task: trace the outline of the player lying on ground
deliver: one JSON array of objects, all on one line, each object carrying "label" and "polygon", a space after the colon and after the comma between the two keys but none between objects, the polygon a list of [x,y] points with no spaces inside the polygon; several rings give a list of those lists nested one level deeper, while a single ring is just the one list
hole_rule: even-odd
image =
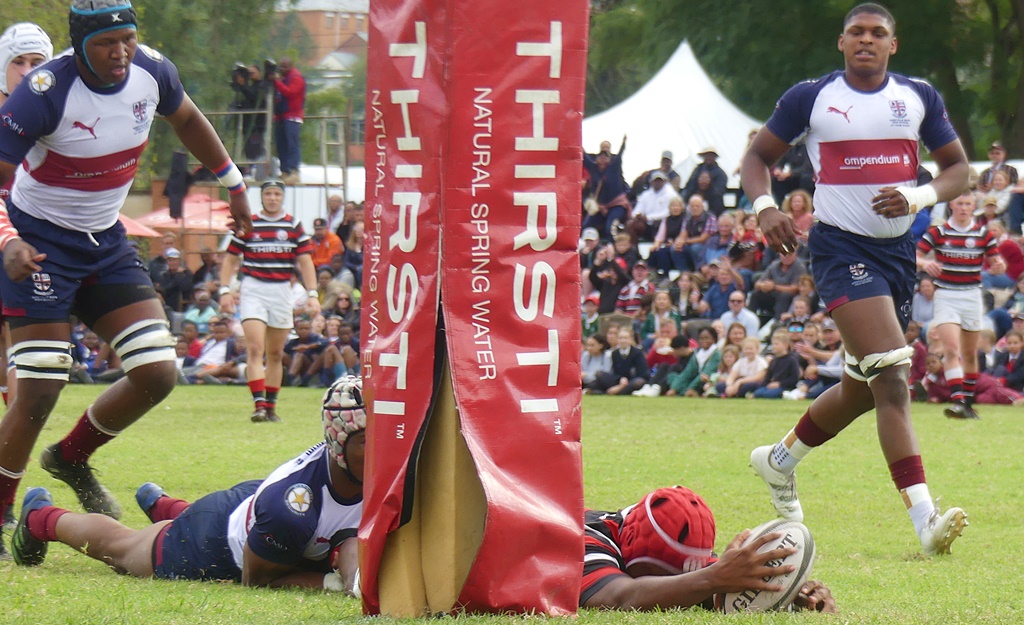
[{"label": "player lying on ground", "polygon": [[[791,571],[794,567],[787,565],[771,568],[769,563],[795,552],[793,548],[771,550],[757,554],[758,549],[781,534],[768,534],[742,547],[751,530],[745,530],[732,540],[720,558],[714,555],[715,523],[713,514],[701,497],[688,489],[679,486],[654,490],[636,504],[615,512],[587,510],[585,514],[585,557],[580,602],[581,607],[632,610],[649,610],[698,606],[713,609],[717,594],[750,590],[778,591],[782,587],[772,582],[771,576]],[[821,581],[807,581],[793,603],[797,608],[833,613],[837,611],[830,591]]]},{"label": "player lying on ground", "polygon": [[325,440],[281,466],[262,481],[250,481],[206,496],[191,504],[168,496],[152,482],[141,486],[135,498],[154,524],[136,531],[105,515],[75,513],[55,507],[47,490],[35,487],[27,492],[12,543],[13,559],[22,566],[38,566],[45,560],[49,542],[61,542],[111,566],[117,571],[138,577],[197,580],[233,580],[249,586],[322,588],[353,593],[357,583],[356,535],[361,515],[366,417],[359,378],[347,377],[337,380],[323,396],[322,417]]}]

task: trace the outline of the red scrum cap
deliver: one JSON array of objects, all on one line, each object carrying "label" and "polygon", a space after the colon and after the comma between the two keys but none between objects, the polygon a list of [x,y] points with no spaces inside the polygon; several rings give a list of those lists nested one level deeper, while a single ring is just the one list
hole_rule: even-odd
[{"label": "red scrum cap", "polygon": [[636,563],[648,562],[658,565],[675,574],[698,570],[711,562],[715,536],[715,523],[713,513],[701,497],[686,487],[677,486],[669,488],[662,488],[648,494],[640,502],[624,512],[624,519],[619,535],[621,552],[626,566]]}]

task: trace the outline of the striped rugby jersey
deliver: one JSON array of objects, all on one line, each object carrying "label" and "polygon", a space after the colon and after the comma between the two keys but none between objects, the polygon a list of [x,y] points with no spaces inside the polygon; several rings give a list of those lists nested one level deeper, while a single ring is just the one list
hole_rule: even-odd
[{"label": "striped rugby jersey", "polygon": [[0,160],[21,166],[17,168],[11,195],[14,204],[25,213],[67,229],[83,232],[101,232],[113,226],[132,184],[155,117],[171,115],[179,109],[186,96],[174,65],[158,52],[140,43],[126,78],[122,83],[106,88],[92,88],[80,77],[73,55],[66,53],[39,67],[26,76],[0,109]]},{"label": "striped rugby jersey", "polygon": [[935,280],[936,287],[957,290],[965,290],[977,287],[981,284],[981,273],[985,258],[997,255],[997,244],[993,236],[986,228],[973,219],[968,227],[961,231],[949,221],[941,225],[929,227],[918,245],[918,249],[923,255],[934,250],[936,260],[941,266],[940,274]]},{"label": "striped rugby jersey", "polygon": [[889,73],[882,87],[872,92],[859,91],[848,84],[842,71],[837,71],[818,79],[801,82],[789,89],[780,99],[765,127],[780,139],[793,145],[804,141],[815,173],[814,215],[816,219],[850,233],[877,238],[893,238],[907,233],[914,218],[910,215],[890,219],[876,214],[871,207],[871,199],[885,186],[916,186],[919,158],[919,142],[932,152],[957,139],[940,94],[925,80]]},{"label": "striped rugby jersey", "polygon": [[278,219],[272,219],[260,214],[253,217],[253,230],[242,238],[233,233],[227,249],[228,253],[242,256],[242,274],[264,281],[273,282],[288,282],[294,273],[297,257],[301,254],[311,254],[313,250],[311,237],[305,233],[301,223],[289,214],[282,214]]}]

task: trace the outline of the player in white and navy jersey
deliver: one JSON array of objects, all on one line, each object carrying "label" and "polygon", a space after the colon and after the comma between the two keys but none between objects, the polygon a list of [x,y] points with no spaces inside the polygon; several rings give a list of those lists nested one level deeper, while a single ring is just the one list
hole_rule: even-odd
[{"label": "player in white and navy jersey", "polygon": [[49,542],[62,542],[124,573],[139,577],[197,580],[232,580],[250,586],[321,588],[354,593],[356,581],[356,536],[362,511],[366,415],[359,378],[347,377],[338,379],[325,393],[321,410],[324,441],[277,468],[266,479],[246,482],[208,495],[192,503],[166,495],[160,487],[150,482],[140,487],[135,499],[154,524],[137,531],[99,514],[76,514],[54,506],[49,493],[41,487],[28,490],[12,543],[15,561],[22,566],[38,566],[45,560]]},{"label": "player in white and navy jersey", "polygon": [[[584,521],[585,545],[580,607],[631,610],[682,608],[700,605],[708,609],[715,608],[715,594],[745,589],[771,591],[779,586],[771,583],[771,560],[789,555],[790,549],[757,551],[777,534],[757,538],[748,546],[740,546],[749,535],[749,529],[737,536],[719,559],[712,551],[716,532],[714,515],[701,497],[689,489],[677,486],[651,491],[640,502],[615,512],[586,510]],[[837,610],[829,589],[820,582],[809,580],[794,601],[796,608],[832,612]]]},{"label": "player in white and navy jersey", "polygon": [[247,359],[246,375],[255,406],[250,419],[254,422],[280,422],[276,409],[277,397],[282,381],[284,348],[293,324],[293,311],[290,280],[297,268],[308,294],[306,312],[313,316],[320,312],[315,269],[312,259],[313,243],[298,220],[283,211],[284,183],[271,178],[261,185],[262,212],[253,219],[253,230],[243,236],[236,235],[231,238],[221,270],[221,310],[228,314],[234,313],[234,302],[227,295],[228,287],[241,265],[242,278],[239,293],[239,312],[246,339]]},{"label": "player in white and navy jersey", "polygon": [[173,63],[138,42],[136,16],[129,0],[73,0],[69,20],[72,50],[34,70],[0,107],[0,186],[13,179],[10,199],[0,210],[0,241],[5,271],[0,273],[0,287],[13,344],[11,351],[21,389],[0,426],[0,510],[11,505],[32,448],[67,379],[71,367],[69,318],[73,313],[113,347],[123,362],[126,377],[108,388],[84,413],[67,437],[42,451],[41,464],[55,477],[70,484],[87,510],[119,516],[117,501],[96,481],[88,461],[93,452],[133,423],[172,391],[177,378],[173,337],[153,286],[118,220],[118,212],[128,192],[156,115],[164,116],[187,147],[207,166],[222,173],[225,184],[235,188],[230,211],[238,227],[248,230],[251,220],[241,178],[211,125],[184,92]]},{"label": "player in white and navy jersey", "polygon": [[[796,250],[798,234],[791,219],[779,211],[769,192],[769,168],[797,142],[804,142],[816,173],[815,222],[808,241],[816,287],[843,337],[847,363],[842,381],[818,397],[792,430],[777,444],[759,447],[751,453],[751,465],[767,483],[778,514],[799,521],[804,515],[795,488],[794,468],[810,450],[827,442],[864,413],[875,408],[881,449],[926,554],[945,553],[966,524],[964,511],[954,507],[940,514],[929,493],[919,449],[910,419],[910,401],[907,378],[912,353],[903,335],[915,282],[915,246],[908,229],[918,209],[958,196],[967,184],[968,164],[964,150],[948,119],[941,97],[929,83],[888,72],[888,60],[897,51],[896,22],[887,9],[873,2],[855,6],[847,15],[837,44],[845,59],[845,69],[792,87],[781,97],[771,118],[755,137],[741,164],[742,181],[768,243],[779,252]],[[919,147],[924,145],[941,171],[931,183],[916,187]]]},{"label": "player in white and navy jersey", "polygon": [[[944,412],[949,418],[979,418],[973,407],[974,391],[979,374],[978,341],[984,312],[981,285],[981,272],[986,259],[990,261],[990,271],[998,275],[1006,270],[999,253],[995,236],[973,218],[976,205],[974,193],[967,191],[949,202],[951,217],[946,223],[928,228],[917,247],[917,266],[934,278],[936,289],[934,300],[935,313],[929,327],[935,328],[943,345],[943,366],[945,378],[950,388],[952,403]],[[935,258],[927,258],[931,252]]]}]

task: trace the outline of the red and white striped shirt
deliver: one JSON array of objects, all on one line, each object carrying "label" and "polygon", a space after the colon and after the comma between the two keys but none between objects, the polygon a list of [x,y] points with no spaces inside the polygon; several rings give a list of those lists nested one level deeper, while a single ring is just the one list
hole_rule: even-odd
[{"label": "red and white striped shirt", "polygon": [[261,214],[253,217],[253,230],[242,238],[233,234],[227,249],[228,253],[242,256],[242,274],[264,281],[273,282],[288,282],[294,273],[297,257],[301,254],[312,254],[313,248],[310,236],[305,233],[301,223],[291,215],[285,214],[276,219],[270,219]]},{"label": "red and white striped shirt", "polygon": [[941,266],[940,274],[935,280],[936,287],[957,290],[965,290],[978,287],[981,283],[981,273],[985,258],[997,255],[997,243],[989,230],[972,219],[971,223],[964,229],[959,229],[950,221],[938,226],[931,226],[918,244],[918,250],[924,254],[934,251],[936,260]]}]

